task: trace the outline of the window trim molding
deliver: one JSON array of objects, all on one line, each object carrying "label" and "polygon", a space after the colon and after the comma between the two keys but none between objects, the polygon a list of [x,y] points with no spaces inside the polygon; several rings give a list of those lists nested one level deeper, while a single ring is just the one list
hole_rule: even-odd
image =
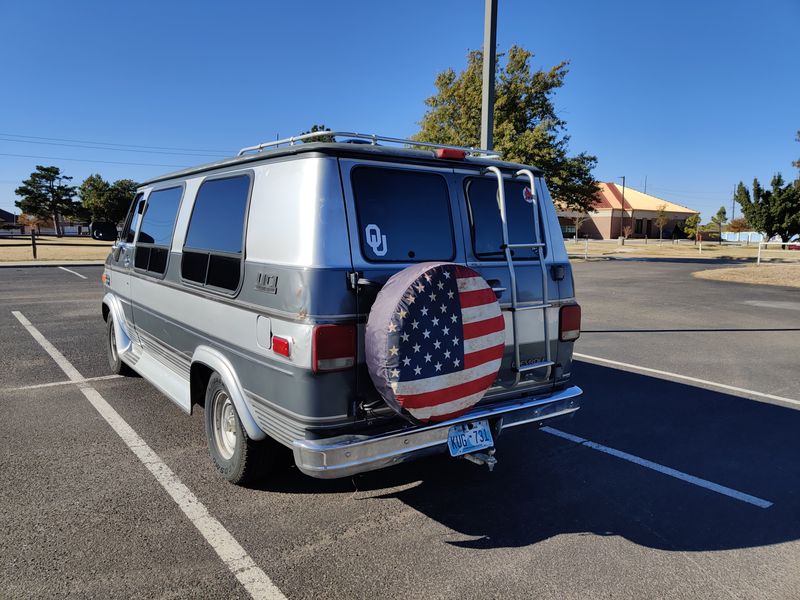
[{"label": "window trim molding", "polygon": [[[451,191],[448,179],[442,172],[431,170],[420,170],[399,168],[370,164],[358,164],[349,170],[349,181],[352,193],[354,209],[356,220],[356,231],[358,238],[358,246],[361,257],[367,263],[378,265],[397,265],[401,264],[408,265],[418,264],[426,262],[451,262],[455,260],[458,252],[455,234],[455,228],[453,208],[451,204]],[[446,205],[449,217],[450,238],[452,251],[448,258],[428,258],[422,259],[415,257],[406,257],[395,260],[378,259],[369,257],[364,246],[362,220],[359,207],[358,196],[354,182],[354,174],[360,170],[372,170],[389,171],[406,174],[433,176],[440,178],[444,184]]]},{"label": "window trim molding", "polygon": [[[255,176],[254,169],[244,169],[205,177],[199,184],[195,193],[188,221],[186,227],[183,246],[181,250],[181,262],[178,274],[181,284],[192,288],[204,290],[210,293],[235,299],[241,291],[244,283],[244,275],[246,259],[246,245],[249,226],[249,213],[253,195]],[[210,181],[238,178],[242,176],[248,177],[249,181],[244,214],[244,220],[242,228],[241,253],[233,253],[213,250],[205,248],[200,248],[188,245],[187,241],[198,197],[204,184]],[[187,279],[183,275],[183,260],[185,250],[196,254],[203,253],[208,257],[205,278],[206,282],[208,278],[208,267],[211,255],[215,255],[230,258],[236,257],[240,260],[239,282],[236,289],[230,290]]]}]

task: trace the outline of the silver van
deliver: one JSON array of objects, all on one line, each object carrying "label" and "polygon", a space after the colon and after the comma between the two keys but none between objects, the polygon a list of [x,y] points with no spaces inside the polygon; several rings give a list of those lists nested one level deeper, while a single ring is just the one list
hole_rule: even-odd
[{"label": "silver van", "polygon": [[[142,184],[105,266],[102,314],[107,324],[108,359],[113,373],[137,372],[189,414],[196,404],[204,407],[209,452],[220,474],[238,484],[265,475],[288,446],[300,471],[319,478],[345,477],[440,451],[493,467],[495,442],[504,428],[570,415],[579,409],[580,388],[569,385],[573,346],[580,333],[580,310],[557,216],[540,169],[506,162],[492,152],[356,133],[324,131],[244,148],[236,157],[158,177]],[[474,354],[464,354],[469,322],[477,312],[493,311],[495,355],[481,372],[481,386],[468,378],[460,363],[491,351],[473,344]],[[423,300],[452,321],[453,332],[432,315],[432,325],[418,328],[403,307],[387,319],[403,276],[413,272],[418,279],[401,299],[411,301],[419,289],[417,308],[427,314]],[[471,299],[481,298],[482,307],[456,308],[432,299],[447,291],[445,283]],[[415,390],[435,405],[427,412],[415,411],[400,387]],[[384,329],[402,336],[408,348],[374,346]],[[448,410],[435,404],[455,397],[462,387],[471,393]],[[402,362],[374,367],[376,355]],[[455,285],[449,274],[467,273]],[[435,379],[448,389],[430,387]]]}]

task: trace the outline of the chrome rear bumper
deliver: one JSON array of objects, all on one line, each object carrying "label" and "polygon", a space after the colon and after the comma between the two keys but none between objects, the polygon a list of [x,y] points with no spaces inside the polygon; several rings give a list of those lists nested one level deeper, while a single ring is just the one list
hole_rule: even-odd
[{"label": "chrome rear bumper", "polygon": [[454,424],[481,419],[489,419],[496,434],[506,428],[524,424],[538,422],[576,412],[580,406],[579,397],[583,391],[578,387],[573,386],[544,397],[529,397],[475,410],[463,416],[446,422],[374,436],[358,435],[348,435],[319,440],[298,440],[293,443],[294,459],[299,469],[306,474],[318,478],[337,478],[386,467],[428,454],[432,454],[446,450],[448,430]]}]

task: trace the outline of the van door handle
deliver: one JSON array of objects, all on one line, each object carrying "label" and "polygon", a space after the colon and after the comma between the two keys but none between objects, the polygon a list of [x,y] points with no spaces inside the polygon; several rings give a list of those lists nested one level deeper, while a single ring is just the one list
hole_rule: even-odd
[{"label": "van door handle", "polygon": [[502,295],[508,288],[500,286],[501,280],[493,279],[487,281],[493,292],[498,296]]}]

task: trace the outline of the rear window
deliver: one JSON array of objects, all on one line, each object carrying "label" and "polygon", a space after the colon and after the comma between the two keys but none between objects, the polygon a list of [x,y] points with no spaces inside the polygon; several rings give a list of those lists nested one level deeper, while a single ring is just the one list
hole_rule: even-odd
[{"label": "rear window", "polygon": [[[504,259],[502,227],[500,215],[497,180],[493,178],[468,178],[465,184],[465,191],[469,214],[473,247],[476,257],[490,259]],[[504,187],[507,216],[509,243],[530,243],[544,241],[541,214],[539,220],[539,232],[537,237],[534,228],[534,221],[529,184],[522,181],[505,181]],[[512,250],[513,256],[518,259],[534,258],[538,257],[538,249],[520,248]]]},{"label": "rear window", "polygon": [[449,196],[446,180],[439,174],[415,171],[368,167],[359,167],[352,172],[352,182],[359,228],[359,235],[362,254],[367,260],[374,262],[417,262],[435,260],[450,261],[455,255]]}]

